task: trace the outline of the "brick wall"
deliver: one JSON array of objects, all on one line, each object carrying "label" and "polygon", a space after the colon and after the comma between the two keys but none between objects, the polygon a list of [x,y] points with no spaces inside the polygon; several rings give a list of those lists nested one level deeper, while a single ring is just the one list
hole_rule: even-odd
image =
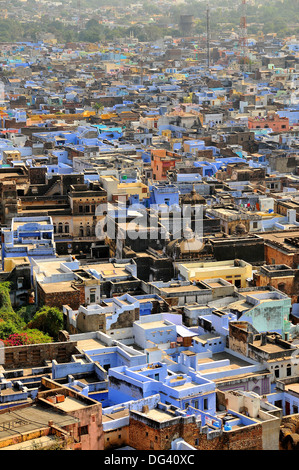
[{"label": "brick wall", "polygon": [[84,286],[79,289],[75,286],[73,291],[68,291],[66,292],[60,289],[59,288],[59,284],[57,284],[57,291],[49,293],[45,292],[40,284],[37,284],[37,295],[38,297],[37,302],[39,307],[43,306],[56,307],[61,309],[63,305],[68,305],[74,310],[78,310],[79,306],[85,303]]},{"label": "brick wall", "polygon": [[175,439],[181,437],[194,446],[195,439],[199,432],[199,431],[194,419],[187,423],[183,425],[183,422],[181,418],[177,418],[174,423],[167,426],[158,426],[153,420],[152,424],[147,423],[143,420],[135,419],[131,415],[130,419],[129,436],[129,445],[139,450],[169,450],[171,447],[171,442]]},{"label": "brick wall", "polygon": [[45,176],[47,172],[47,168],[45,167],[31,167],[33,168],[29,168],[29,179],[31,184],[45,184],[46,182],[46,180]]},{"label": "brick wall", "polygon": [[296,254],[293,253],[289,254],[284,253],[278,249],[272,246],[270,246],[265,243],[264,248],[265,246],[265,258],[266,264],[285,264],[291,267],[296,267],[294,257],[295,259]]},{"label": "brick wall", "polygon": [[154,421],[146,423],[146,420],[135,419],[132,415],[130,418],[129,437],[129,445],[139,450],[169,450],[171,447],[171,442],[175,439],[181,437],[189,444],[200,450],[262,450],[262,424],[252,425],[227,432],[216,432],[214,437],[209,436],[204,432],[201,433],[196,421],[190,417],[186,421],[186,418],[179,418],[174,420],[174,424],[169,423],[159,423]]},{"label": "brick wall", "polygon": [[5,347],[5,360],[4,367],[8,369],[13,369],[29,367],[38,367],[44,365],[45,361],[56,360],[59,362],[68,362],[73,354],[77,353],[77,342],[54,343],[47,343],[21,346]]},{"label": "brick wall", "polygon": [[109,431],[104,432],[104,450],[113,449],[118,447],[123,446],[129,445],[129,426],[123,426],[123,427]]}]

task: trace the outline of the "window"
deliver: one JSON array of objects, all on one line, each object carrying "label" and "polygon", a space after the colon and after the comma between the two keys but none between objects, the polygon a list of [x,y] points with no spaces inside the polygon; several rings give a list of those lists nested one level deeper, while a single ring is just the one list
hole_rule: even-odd
[{"label": "window", "polygon": [[58,233],[63,233],[63,226],[61,222],[60,222],[58,226]]},{"label": "window", "polygon": [[80,436],[85,435],[89,434],[88,433],[88,425],[84,426],[79,427],[79,434]]},{"label": "window", "polygon": [[65,223],[65,228],[64,226],[65,232],[65,233],[69,233],[69,224],[67,223]]},{"label": "window", "polygon": [[296,414],[298,413],[298,406],[297,405],[293,405],[293,413]]},{"label": "window", "polygon": [[206,397],[203,402],[203,408],[204,410],[208,410],[208,400]]},{"label": "window", "polygon": [[81,205],[79,205],[79,213],[83,213],[83,206]]},{"label": "window", "polygon": [[275,368],[274,373],[276,378],[279,378],[279,366],[275,366]]},{"label": "window", "polygon": [[91,290],[90,293],[90,303],[95,303],[96,299],[96,294],[95,290]]},{"label": "window", "polygon": [[286,371],[287,376],[291,376],[292,374],[292,369],[291,364],[287,364]]}]

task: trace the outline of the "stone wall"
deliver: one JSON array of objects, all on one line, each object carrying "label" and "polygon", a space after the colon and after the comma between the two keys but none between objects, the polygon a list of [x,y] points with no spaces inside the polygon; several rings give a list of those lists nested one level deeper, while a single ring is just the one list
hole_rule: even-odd
[{"label": "stone wall", "polygon": [[139,419],[135,419],[132,415],[130,418],[129,441],[129,445],[139,450],[169,450],[171,447],[171,442],[179,437],[183,439],[189,444],[199,450],[262,450],[262,424],[251,425],[227,432],[218,431],[208,434],[206,426],[201,432],[199,425],[193,417],[183,418],[179,418],[161,423],[149,420]]},{"label": "stone wall", "polygon": [[195,419],[189,419],[187,424],[183,424],[182,418],[178,417],[177,419],[164,423],[163,426],[159,426],[155,421],[135,419],[130,415],[129,441],[129,445],[138,450],[170,450],[172,441],[180,437],[192,445],[194,445],[195,439],[199,432]]},{"label": "stone wall", "polygon": [[63,291],[60,284],[57,282],[57,290],[53,292],[47,292],[43,289],[42,285],[38,283],[37,286],[38,305],[39,307],[43,306],[56,307],[61,309],[62,305],[68,305],[74,310],[78,310],[79,306],[86,303],[85,302],[84,286],[74,286],[72,291]]},{"label": "stone wall", "polygon": [[38,367],[45,364],[45,361],[54,360],[58,362],[69,362],[72,355],[77,353],[77,342],[71,341],[73,342],[66,342],[48,343],[20,346],[5,347],[5,361],[4,365],[5,369],[14,369],[32,367]]},{"label": "stone wall", "polygon": [[299,450],[299,414],[295,414],[293,415],[289,415],[282,418],[281,427],[280,426],[279,446],[280,450]]}]

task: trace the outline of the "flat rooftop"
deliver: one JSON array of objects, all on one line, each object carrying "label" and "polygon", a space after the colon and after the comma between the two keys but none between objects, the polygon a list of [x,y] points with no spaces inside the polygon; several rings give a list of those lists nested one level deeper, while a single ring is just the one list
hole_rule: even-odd
[{"label": "flat rooftop", "polygon": [[130,413],[128,408],[121,410],[114,413],[103,414],[102,417],[103,424],[105,422],[110,422],[114,420],[128,416],[129,416],[129,412]]},{"label": "flat rooftop", "polygon": [[199,292],[203,290],[198,287],[193,285],[186,285],[188,286],[183,286],[165,287],[161,287],[160,289],[161,291],[166,293],[181,292]]},{"label": "flat rooftop", "polygon": [[219,334],[206,333],[206,334],[199,335],[194,337],[193,340],[196,340],[194,341],[199,342],[205,344],[207,342],[211,340],[218,339],[221,337]]},{"label": "flat rooftop", "polygon": [[148,418],[161,423],[164,422],[166,422],[176,417],[175,414],[169,413],[166,409],[165,411],[157,408],[153,408],[155,409],[150,409],[148,412],[144,413],[140,413]]},{"label": "flat rooftop", "polygon": [[92,338],[88,339],[76,340],[77,342],[77,347],[79,350],[88,352],[90,350],[101,349],[105,349],[107,346],[98,339],[96,338]]},{"label": "flat rooftop", "polygon": [[1,447],[1,451],[4,450],[16,451],[17,450],[35,450],[42,449],[46,447],[48,448],[49,446],[57,444],[57,440],[56,436],[52,435],[47,435],[49,436],[44,436],[34,439],[29,440],[16,444],[2,448]]},{"label": "flat rooftop", "polygon": [[126,269],[126,264],[106,263],[98,263],[94,264],[88,264],[81,267],[85,270],[94,270],[104,278],[118,277],[122,277],[126,276],[126,277],[130,274]]},{"label": "flat rooftop", "polygon": [[266,352],[271,353],[276,353],[284,351],[290,351],[291,354],[292,350],[290,350],[281,346],[276,344],[268,343],[262,346],[260,340],[253,342],[253,346],[255,346],[261,349]]},{"label": "flat rooftop", "polygon": [[260,236],[267,242],[272,242],[276,244],[280,244],[282,249],[285,248],[287,251],[296,252],[298,251],[298,247],[294,246],[287,242],[285,242],[285,239],[295,238],[299,238],[299,230],[289,230],[287,231],[283,231],[263,232]]},{"label": "flat rooftop", "polygon": [[66,292],[73,292],[76,290],[73,285],[73,281],[59,281],[61,282],[47,283],[41,283],[41,286],[44,292],[47,293]]},{"label": "flat rooftop", "polygon": [[230,366],[244,367],[252,365],[253,364],[243,359],[241,359],[227,352],[223,351],[223,352],[216,353],[211,356],[213,357],[208,358],[204,358],[198,361],[198,364],[203,363],[219,361],[228,359],[230,362]]},{"label": "flat rooftop", "polygon": [[168,325],[162,320],[158,321],[148,322],[142,323],[138,323],[138,325],[145,329],[156,329],[160,328],[169,327],[170,329],[170,325]]},{"label": "flat rooftop", "polygon": [[223,287],[225,285],[217,281],[214,282],[206,282],[206,284],[213,288],[219,287]]},{"label": "flat rooftop", "polygon": [[65,273],[60,267],[60,265],[67,262],[65,259],[57,258],[52,259],[54,260],[49,260],[45,261],[41,260],[38,260],[38,266],[40,273],[36,276],[40,276],[41,274],[42,273],[48,277],[49,276],[56,274],[61,274]]},{"label": "flat rooftop", "polygon": [[66,396],[64,401],[59,403],[57,403],[53,406],[58,409],[64,412],[68,412],[77,411],[77,410],[86,408],[88,405],[80,400],[73,397],[70,397]]},{"label": "flat rooftop", "polygon": [[48,421],[53,421],[55,426],[62,427],[74,424],[78,421],[73,417],[63,413],[59,413],[49,406],[48,408],[36,404],[23,408],[14,411],[13,408],[2,414],[0,414],[0,440],[5,439],[22,434],[32,432],[41,428],[48,428]]},{"label": "flat rooftop", "polygon": [[299,394],[299,383],[295,383],[291,384],[285,385],[285,390],[288,391],[293,392],[297,394]]},{"label": "flat rooftop", "polygon": [[28,220],[24,221],[18,221],[14,220],[13,223],[13,230],[17,230],[17,228],[21,227],[27,224],[33,224],[37,223],[39,225],[50,225],[51,223],[49,219],[50,218],[39,220],[34,220],[34,218],[33,217],[31,221],[29,217]]}]

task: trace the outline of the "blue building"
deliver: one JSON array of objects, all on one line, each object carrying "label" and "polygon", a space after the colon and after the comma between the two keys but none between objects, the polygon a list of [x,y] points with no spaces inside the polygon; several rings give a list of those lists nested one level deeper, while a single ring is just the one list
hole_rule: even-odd
[{"label": "blue building", "polygon": [[129,368],[125,366],[109,369],[109,389],[108,394],[122,396],[123,401],[145,398],[158,393],[160,395],[162,403],[173,405],[185,410],[190,406],[206,412],[212,415],[216,414],[216,400],[215,383],[207,379],[192,371],[184,372],[174,372],[170,370],[166,363],[158,362]]},{"label": "blue building", "polygon": [[56,256],[54,237],[54,229],[51,216],[43,216],[39,217],[17,217],[12,219],[11,228],[2,228],[2,261],[3,267],[5,258],[10,257],[28,257],[30,262],[32,258],[37,259],[44,259]]}]

